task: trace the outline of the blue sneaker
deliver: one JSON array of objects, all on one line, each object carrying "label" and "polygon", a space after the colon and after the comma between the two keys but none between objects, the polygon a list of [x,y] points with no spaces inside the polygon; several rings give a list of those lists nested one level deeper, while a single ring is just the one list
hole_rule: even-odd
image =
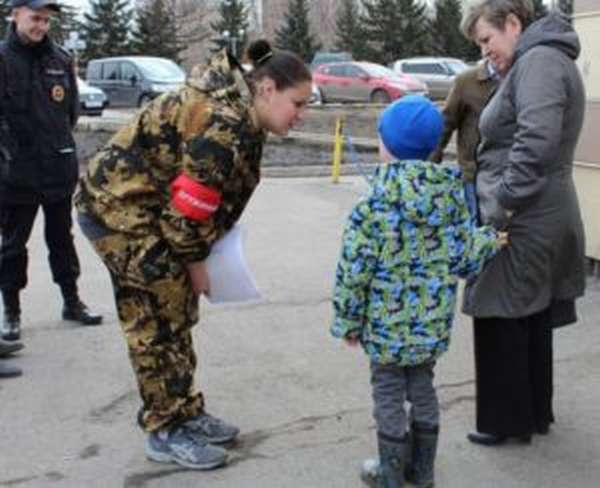
[{"label": "blue sneaker", "polygon": [[198,438],[189,430],[183,426],[167,431],[163,430],[150,433],[147,439],[145,450],[147,457],[151,460],[164,463],[176,463],[187,468],[201,470],[207,470],[216,468],[225,464],[227,460],[227,452],[221,447],[213,446],[206,441]]},{"label": "blue sneaker", "polygon": [[234,441],[240,432],[239,428],[229,424],[218,418],[205,412],[197,416],[189,419],[182,425],[194,433],[199,438],[205,439],[207,443],[216,444],[225,444]]}]

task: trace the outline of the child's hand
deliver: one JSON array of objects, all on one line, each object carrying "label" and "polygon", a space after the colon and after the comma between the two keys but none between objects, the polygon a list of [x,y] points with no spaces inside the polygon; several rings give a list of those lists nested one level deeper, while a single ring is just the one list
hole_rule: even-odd
[{"label": "child's hand", "polygon": [[502,247],[509,245],[508,232],[504,231],[498,231],[497,234],[497,238],[498,244]]}]

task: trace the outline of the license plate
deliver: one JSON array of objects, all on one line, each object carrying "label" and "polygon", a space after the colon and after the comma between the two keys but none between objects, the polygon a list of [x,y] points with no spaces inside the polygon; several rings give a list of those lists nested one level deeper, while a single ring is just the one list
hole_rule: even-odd
[{"label": "license plate", "polygon": [[85,108],[101,108],[102,106],[102,102],[100,101],[89,101],[85,103]]}]

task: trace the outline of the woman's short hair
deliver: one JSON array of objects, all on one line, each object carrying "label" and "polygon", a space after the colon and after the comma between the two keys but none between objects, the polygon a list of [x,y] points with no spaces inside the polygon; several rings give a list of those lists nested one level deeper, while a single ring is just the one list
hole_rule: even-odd
[{"label": "woman's short hair", "polygon": [[273,50],[269,42],[263,39],[259,39],[251,44],[246,51],[246,57],[252,66],[252,70],[246,75],[252,89],[255,83],[266,77],[273,80],[277,90],[283,90],[294,86],[303,82],[310,82],[312,79],[312,75],[309,69],[299,56],[291,52],[283,50]]},{"label": "woman's short hair", "polygon": [[480,17],[482,18],[498,29],[503,30],[505,25],[505,21],[509,14],[513,14],[520,20],[523,30],[534,20],[534,10],[532,0],[474,0],[466,5],[461,22],[461,30],[467,38],[473,39],[475,25]]}]

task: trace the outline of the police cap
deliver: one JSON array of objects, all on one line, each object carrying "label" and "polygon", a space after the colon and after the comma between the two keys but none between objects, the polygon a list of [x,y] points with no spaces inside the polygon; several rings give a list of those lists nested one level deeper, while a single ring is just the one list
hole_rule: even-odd
[{"label": "police cap", "polygon": [[11,8],[26,7],[33,10],[38,10],[46,8],[59,12],[61,7],[57,0],[11,0]]}]

